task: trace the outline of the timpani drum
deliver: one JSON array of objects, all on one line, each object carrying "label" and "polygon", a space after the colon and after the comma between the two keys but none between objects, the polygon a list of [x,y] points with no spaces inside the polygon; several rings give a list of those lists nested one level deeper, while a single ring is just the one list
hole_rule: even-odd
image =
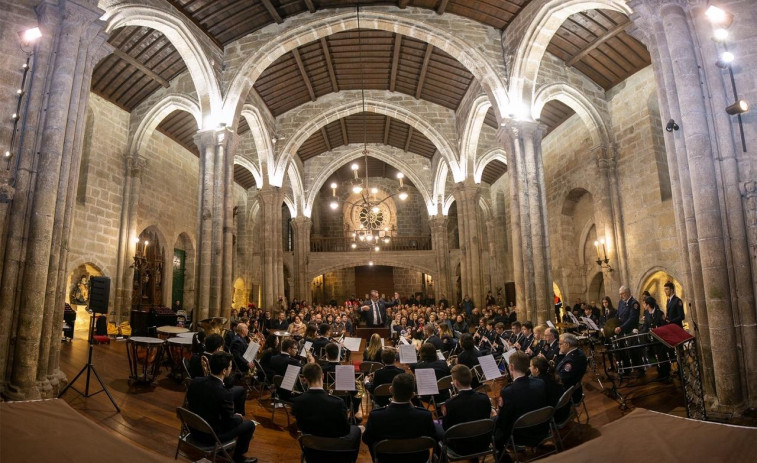
[{"label": "timpani drum", "polygon": [[180,333],[176,334],[175,338],[187,338],[192,339],[197,332],[183,332],[185,333]]},{"label": "timpani drum", "polygon": [[650,366],[650,347],[655,344],[655,340],[650,333],[642,333],[618,337],[611,340],[612,349],[618,374],[629,372],[634,369]]},{"label": "timpani drum", "polygon": [[179,336],[167,339],[167,348],[171,371],[170,375],[179,382],[183,380],[185,375],[182,363],[183,359],[189,360],[192,355],[192,338],[178,337]]},{"label": "timpani drum", "polygon": [[189,329],[182,327],[168,325],[164,326],[161,326],[156,329],[159,338],[165,340],[176,336],[179,334],[189,332]]},{"label": "timpani drum", "polygon": [[127,340],[127,355],[130,369],[129,384],[139,383],[150,384],[155,380],[160,368],[160,364],[163,354],[165,341],[159,338],[145,337],[132,337]]}]

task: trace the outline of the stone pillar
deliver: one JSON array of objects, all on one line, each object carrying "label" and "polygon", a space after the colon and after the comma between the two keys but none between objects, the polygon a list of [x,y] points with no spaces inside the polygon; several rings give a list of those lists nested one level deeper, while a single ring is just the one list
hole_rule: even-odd
[{"label": "stone pillar", "polygon": [[292,223],[294,234],[294,258],[293,260],[294,292],[292,299],[304,300],[310,302],[311,298],[310,283],[308,279],[308,266],[310,250],[310,237],[312,225],[312,221],[309,217],[299,216],[292,219]]},{"label": "stone pillar", "polygon": [[505,232],[504,227],[500,225],[497,217],[490,217],[486,222],[488,242],[490,276],[492,294],[496,297],[498,288],[504,289],[505,283],[504,272],[503,268],[504,264],[504,252],[502,242],[505,238]]},{"label": "stone pillar", "polygon": [[266,184],[259,190],[259,196],[262,208],[263,246],[263,295],[262,306],[267,309],[278,310],[277,301],[279,295],[279,289],[283,284],[283,265],[279,262],[282,251],[281,223],[282,219],[281,210],[283,199],[283,195],[280,188]]},{"label": "stone pillar", "polygon": [[519,316],[537,323],[543,323],[553,316],[553,289],[551,273],[551,263],[546,204],[546,195],[541,148],[541,141],[544,130],[540,124],[534,122],[510,120],[506,125],[502,134],[506,137],[509,144],[508,153],[508,173],[512,172],[510,186],[512,207],[511,212],[513,227],[513,248],[516,288]]},{"label": "stone pillar", "polygon": [[[692,199],[697,228],[705,301],[711,339],[727,340],[735,338],[733,310],[729,295],[732,289],[729,283],[729,276],[723,232],[723,222],[718,195],[713,193],[719,190],[709,129],[705,96],[699,83],[700,75],[694,38],[690,30],[686,11],[677,3],[662,4],[659,11],[669,52],[674,64],[672,68],[674,79],[678,83],[676,95],[680,109],[681,124],[686,150],[683,162],[688,162],[692,189]],[[716,373],[715,378],[716,393],[719,403],[727,407],[740,406],[743,401],[741,373],[737,351],[727,342],[711,343],[713,365]]]},{"label": "stone pillar", "polygon": [[[65,157],[65,143],[67,136],[74,137],[75,125],[68,125],[73,105],[75,114],[80,108],[80,99],[88,97],[88,92],[82,94],[80,85],[86,65],[87,52],[81,41],[94,31],[90,28],[103,12],[91,6],[70,1],[60,6],[43,3],[39,10],[41,29],[55,38],[55,52],[51,55],[47,105],[37,107],[44,114],[36,152],[36,181],[30,184],[28,194],[32,199],[32,213],[27,216],[25,264],[20,279],[12,286],[19,292],[18,313],[12,364],[6,396],[15,400],[22,400],[50,396],[53,391],[47,376],[51,332],[55,309],[61,243],[69,239],[55,226],[62,227],[65,222],[65,201],[68,185],[68,175],[75,166],[71,165],[71,153]],[[62,204],[57,202],[62,192]]]},{"label": "stone pillar", "polygon": [[458,205],[458,224],[460,236],[460,246],[462,257],[461,271],[462,293],[469,295],[476,305],[480,307],[484,302],[485,291],[483,289],[484,280],[481,262],[481,241],[479,225],[479,200],[481,192],[480,186],[474,183],[472,176],[461,182],[454,185],[453,194]]},{"label": "stone pillar", "polygon": [[614,147],[602,145],[593,149],[597,161],[598,187],[595,192],[595,216],[597,235],[597,240],[604,238],[607,243],[606,248],[607,255],[610,260],[609,265],[614,268],[613,273],[603,267],[602,274],[606,294],[616,294],[623,283],[630,281],[625,250],[625,238],[622,211],[619,202],[620,197],[618,187],[617,168],[617,159]]},{"label": "stone pillar", "polygon": [[448,218],[441,213],[441,203],[439,203],[437,214],[429,217],[429,223],[431,231],[432,247],[435,254],[437,274],[433,276],[435,279],[436,292],[435,296],[437,300],[441,299],[444,295],[448,300],[454,296],[454,289],[451,284],[452,280],[450,276],[449,253],[448,226]]},{"label": "stone pillar", "polygon": [[231,184],[233,180],[233,158],[232,152],[235,142],[235,135],[229,128],[202,130],[194,138],[200,152],[200,173],[196,273],[197,277],[195,319],[199,320],[210,317],[227,316],[230,310],[233,288],[231,278],[233,227],[233,198]]}]

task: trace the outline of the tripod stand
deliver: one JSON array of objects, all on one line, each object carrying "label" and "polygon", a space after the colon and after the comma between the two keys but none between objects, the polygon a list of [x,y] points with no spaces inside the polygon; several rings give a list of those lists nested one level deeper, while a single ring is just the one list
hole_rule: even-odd
[{"label": "tripod stand", "polygon": [[[95,324],[95,317],[93,313],[91,316],[89,331],[89,343],[88,362],[79,372],[72,381],[68,383],[64,389],[59,393],[58,398],[62,397],[67,391],[70,388],[77,392],[85,398],[88,398],[104,391],[105,392],[118,413],[120,413],[120,409],[111,395],[109,391],[96,370],[92,362],[93,347],[95,342],[93,335]],[[103,389],[89,394],[90,378],[90,373],[94,373],[95,377]],[[83,393],[72,386],[85,371],[87,372],[86,379],[85,389]]]}]

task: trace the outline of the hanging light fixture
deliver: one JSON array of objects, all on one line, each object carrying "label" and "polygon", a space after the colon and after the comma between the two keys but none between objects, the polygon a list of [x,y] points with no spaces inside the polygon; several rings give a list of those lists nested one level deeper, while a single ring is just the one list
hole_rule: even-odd
[{"label": "hanging light fixture", "polygon": [[[403,202],[409,197],[409,189],[404,184],[404,174],[398,173],[399,188],[396,192],[379,199],[377,187],[369,187],[368,161],[369,151],[367,145],[367,120],[362,49],[362,32],[360,26],[360,6],[356,5],[360,74],[363,132],[363,158],[365,171],[363,179],[359,175],[360,165],[356,162],[350,166],[354,176],[350,181],[352,193],[361,197],[355,202],[345,201],[350,206],[357,209],[360,222],[359,227],[354,230],[346,223],[345,228],[345,234],[353,239],[350,245],[351,249],[366,249],[370,252],[379,252],[382,245],[389,245],[396,231],[394,226],[387,226],[383,203],[396,195]],[[337,183],[331,183],[332,194],[329,205],[332,210],[338,210],[341,202],[337,194]]]}]

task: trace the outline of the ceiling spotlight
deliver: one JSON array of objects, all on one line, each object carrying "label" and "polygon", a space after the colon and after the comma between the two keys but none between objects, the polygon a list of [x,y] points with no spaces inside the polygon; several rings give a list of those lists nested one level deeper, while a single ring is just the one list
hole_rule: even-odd
[{"label": "ceiling spotlight", "polygon": [[725,52],[721,53],[720,57],[716,63],[716,65],[722,69],[729,67],[734,60],[735,59],[734,55],[730,52]]},{"label": "ceiling spotlight", "polygon": [[380,247],[379,246],[375,246],[374,249],[375,252],[379,252],[380,251]]},{"label": "ceiling spotlight", "polygon": [[723,28],[728,28],[731,24],[733,20],[733,15],[722,9],[713,5],[710,5],[705,12],[706,16],[711,23],[719,26]]},{"label": "ceiling spotlight", "polygon": [[728,32],[726,29],[722,28],[716,28],[713,33],[713,39],[716,41],[721,42],[725,41],[728,37]]},{"label": "ceiling spotlight", "polygon": [[677,123],[672,119],[670,119],[667,124],[665,128],[667,132],[671,132],[675,130],[675,131],[679,130],[679,127]]},{"label": "ceiling spotlight", "polygon": [[744,100],[739,100],[726,107],[726,112],[730,115],[735,115],[742,114],[748,111],[749,107],[748,103]]},{"label": "ceiling spotlight", "polygon": [[28,29],[22,32],[21,34],[23,41],[27,43],[31,43],[35,41],[43,35],[38,27],[33,27],[35,28]]}]

